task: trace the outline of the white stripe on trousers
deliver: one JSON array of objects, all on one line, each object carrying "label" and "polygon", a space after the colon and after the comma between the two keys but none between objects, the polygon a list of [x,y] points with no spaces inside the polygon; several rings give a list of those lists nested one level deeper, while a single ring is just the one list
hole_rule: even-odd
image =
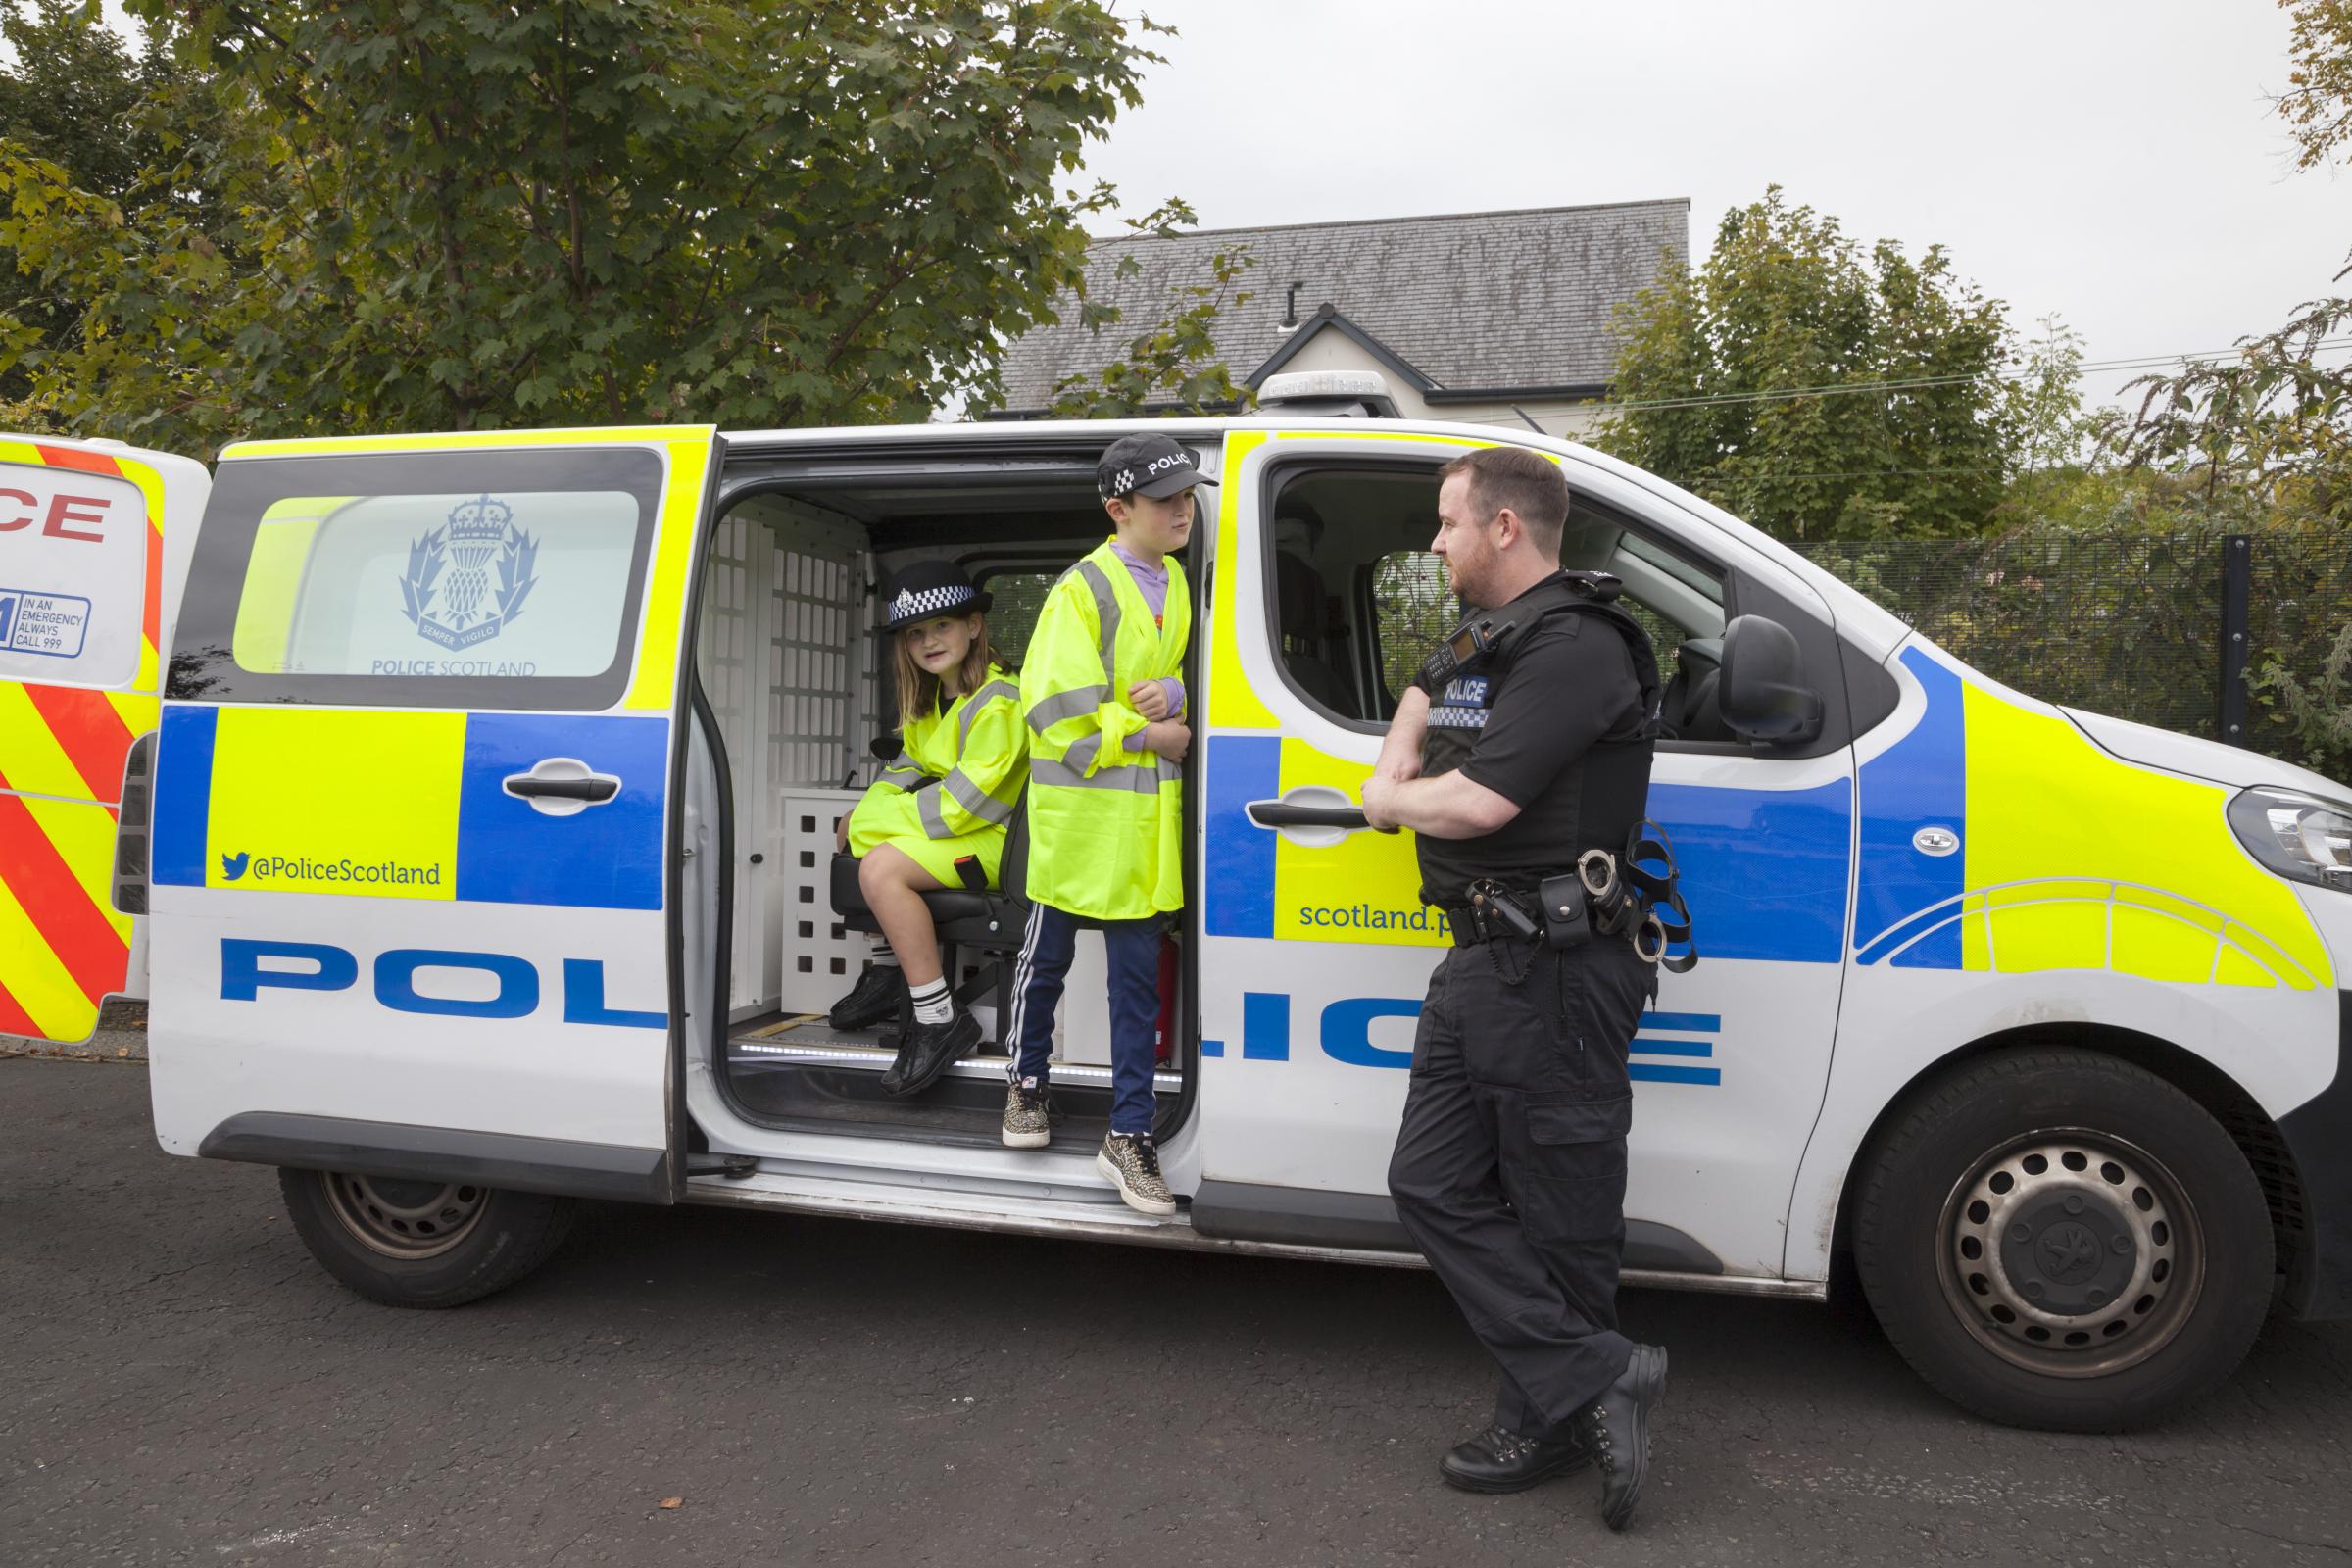
[{"label": "white stripe on trousers", "polygon": [[1042,931],[1042,903],[1033,902],[1011,986],[1011,1001],[1005,1035],[1011,1052],[1007,1069],[1008,1081],[1017,1084],[1020,1080],[1020,1065],[1029,983],[1032,971],[1034,952]]}]

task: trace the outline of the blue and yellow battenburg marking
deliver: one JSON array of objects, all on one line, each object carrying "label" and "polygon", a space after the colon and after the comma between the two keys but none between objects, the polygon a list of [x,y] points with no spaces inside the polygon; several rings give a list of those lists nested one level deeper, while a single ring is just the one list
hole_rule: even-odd
[{"label": "blue and yellow battenburg marking", "polygon": [[[381,710],[170,704],[163,710],[153,839],[153,879],[158,885],[633,909],[661,909],[669,720],[662,716]],[[622,781],[613,799],[571,816],[548,816],[503,789],[505,779],[561,756]]]},{"label": "blue and yellow battenburg marking", "polygon": [[[1418,865],[1410,836],[1356,832],[1335,846],[1304,848],[1250,820],[1246,807],[1306,786],[1325,785],[1356,799],[1370,768],[1280,735],[1217,733],[1206,746],[1205,833],[1207,840],[1204,923],[1208,935],[1434,947],[1449,942],[1443,917],[1420,905]],[[1675,843],[1682,884],[1705,958],[1835,964],[1842,960],[1852,827],[1852,788],[1839,778],[1811,790],[1771,791],[1652,784],[1649,809]]]},{"label": "blue and yellow battenburg marking", "polygon": [[[2291,886],[2249,859],[2227,827],[2228,788],[2125,762],[2102,750],[2065,718],[2009,702],[1916,648],[1901,661],[1923,689],[1926,709],[1910,733],[1860,770],[1865,804],[1853,953],[1858,964],[2007,973],[2098,968],[2169,983],[2306,990],[2334,984],[2327,950]],[[1941,858],[1922,854],[1914,837],[1932,827],[1950,831],[1960,849]]]}]

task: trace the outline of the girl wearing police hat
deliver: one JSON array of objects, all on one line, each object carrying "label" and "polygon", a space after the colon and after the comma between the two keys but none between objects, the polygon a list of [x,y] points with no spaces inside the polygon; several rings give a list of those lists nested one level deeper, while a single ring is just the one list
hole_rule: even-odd
[{"label": "girl wearing police hat", "polygon": [[859,859],[859,888],[882,929],[871,966],[829,1013],[831,1025],[844,1030],[870,1027],[898,1014],[903,997],[911,1002],[913,1021],[880,1086],[889,1095],[911,1095],[927,1087],[954,1061],[981,1043],[979,1023],[953,1004],[924,891],[949,887],[996,887],[1006,832],[1027,778],[1027,744],[1013,676],[991,657],[985,614],[992,600],[951,562],[919,562],[905,568],[885,587],[883,631],[893,637],[902,749],[844,822],[845,847]]}]

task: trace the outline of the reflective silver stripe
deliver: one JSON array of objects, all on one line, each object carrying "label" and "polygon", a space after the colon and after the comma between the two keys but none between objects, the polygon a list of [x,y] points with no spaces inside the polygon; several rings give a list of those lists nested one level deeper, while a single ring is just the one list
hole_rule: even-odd
[{"label": "reflective silver stripe", "polygon": [[1109,698],[1109,686],[1097,684],[1058,693],[1044,699],[1029,710],[1027,721],[1032,731],[1042,736],[1054,724],[1084,713],[1090,713]]},{"label": "reflective silver stripe", "polygon": [[877,782],[888,784],[903,791],[912,791],[928,776],[919,767],[886,767]]},{"label": "reflective silver stripe", "polygon": [[967,810],[983,821],[999,825],[1008,824],[1011,819],[1013,808],[994,798],[959,769],[949,774],[942,788]]},{"label": "reflective silver stripe", "polygon": [[1092,765],[1102,747],[1102,737],[1100,729],[1090,731],[1070,746],[1061,760],[1068,767],[1083,774]]},{"label": "reflective silver stripe", "polygon": [[959,756],[967,741],[970,729],[983,707],[1000,698],[1011,699],[1017,703],[1019,689],[1009,681],[997,680],[986,683],[973,694],[963,707],[959,719],[957,742]]},{"label": "reflective silver stripe", "polygon": [[1100,566],[1090,561],[1082,560],[1073,568],[1087,583],[1096,601],[1100,625],[1101,659],[1106,685],[1116,686],[1115,644],[1123,613],[1115,596],[1111,582]]},{"label": "reflective silver stripe", "polygon": [[936,789],[925,789],[914,793],[918,804],[918,816],[927,837],[935,840],[946,839],[956,836],[945,821],[939,805],[940,791]]},{"label": "reflective silver stripe", "polygon": [[1061,762],[1043,759],[1032,759],[1031,783],[1037,785],[1119,791],[1150,795],[1157,793],[1162,783],[1181,778],[1174,764],[1163,761],[1154,764],[1131,763],[1105,767],[1090,775]]}]

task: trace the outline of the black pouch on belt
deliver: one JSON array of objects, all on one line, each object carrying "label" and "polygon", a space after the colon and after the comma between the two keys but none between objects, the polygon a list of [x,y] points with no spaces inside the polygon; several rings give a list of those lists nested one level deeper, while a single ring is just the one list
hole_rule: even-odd
[{"label": "black pouch on belt", "polygon": [[1544,879],[1539,886],[1544,938],[1553,950],[1567,950],[1582,946],[1590,940],[1592,932],[1588,911],[1586,891],[1581,876],[1574,872]]}]

